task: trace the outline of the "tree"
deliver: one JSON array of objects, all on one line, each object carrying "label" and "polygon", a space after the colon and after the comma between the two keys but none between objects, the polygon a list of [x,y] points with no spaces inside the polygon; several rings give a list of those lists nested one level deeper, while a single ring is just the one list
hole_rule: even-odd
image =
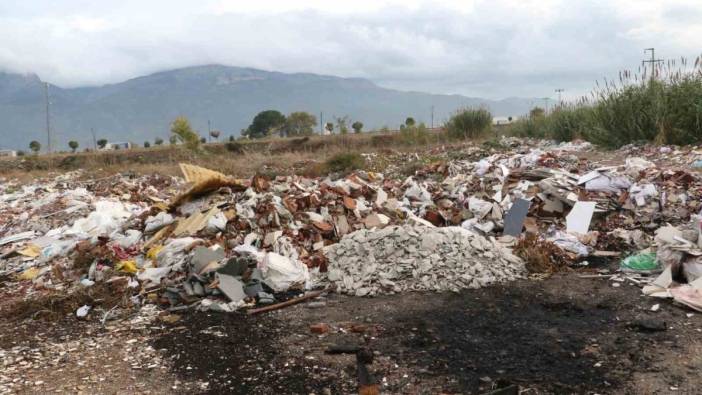
[{"label": "tree", "polygon": [[219,136],[220,136],[221,132],[217,130],[214,130],[210,131],[210,136],[212,137],[216,140],[218,140]]},{"label": "tree", "polygon": [[41,144],[37,141],[35,140],[29,143],[29,147],[35,154],[38,153],[41,148]]},{"label": "tree", "polygon": [[514,117],[510,116],[508,118],[508,122],[512,122],[513,118]]},{"label": "tree", "polygon": [[17,152],[17,156],[25,156],[25,151],[21,150],[18,150]]},{"label": "tree", "polygon": [[363,127],[363,123],[359,121],[355,121],[351,126],[355,133],[361,133]]},{"label": "tree", "polygon": [[71,149],[74,154],[76,150],[79,146],[79,143],[76,141],[73,140],[68,142],[68,145]]},{"label": "tree", "polygon": [[410,117],[407,117],[405,121],[405,125],[408,127],[411,127],[415,125],[415,121],[414,118]]},{"label": "tree", "polygon": [[158,146],[159,146],[163,144],[164,140],[162,138],[158,137],[156,139],[155,137],[154,144]]},{"label": "tree", "polygon": [[169,138],[169,142],[171,145],[175,145],[177,142],[178,141],[177,136],[173,135],[172,134]]},{"label": "tree", "polygon": [[280,130],[285,125],[285,116],[277,110],[267,110],[259,113],[255,116],[251,124],[246,131],[246,135],[250,138],[260,138],[265,137]]},{"label": "tree", "polygon": [[287,116],[284,126],[282,130],[286,136],[295,136],[310,135],[314,133],[313,129],[317,122],[315,116],[306,112],[293,112]]},{"label": "tree", "polygon": [[193,130],[187,118],[182,116],[179,116],[172,122],[171,127],[171,131],[172,135],[176,137],[177,141],[183,143],[188,149],[193,150],[197,150],[201,142],[200,138],[197,133]]},{"label": "tree", "polygon": [[100,149],[104,149],[106,146],[108,142],[108,140],[103,138],[98,140],[97,139],[97,144]]},{"label": "tree", "polygon": [[335,118],[337,125],[338,131],[339,129],[340,134],[347,134],[348,132],[348,116],[343,116],[345,117],[337,117]]},{"label": "tree", "polygon": [[325,125],[325,129],[331,133],[333,133],[334,128],[334,124],[331,122],[327,122]]},{"label": "tree", "polygon": [[201,137],[199,141],[200,141],[201,144],[205,144],[207,140],[206,139],[205,137]]},{"label": "tree", "polygon": [[235,137],[232,135],[229,136],[229,141],[231,142],[235,141]]},{"label": "tree", "polygon": [[144,148],[150,148],[151,145],[149,141],[145,141],[144,144]]}]

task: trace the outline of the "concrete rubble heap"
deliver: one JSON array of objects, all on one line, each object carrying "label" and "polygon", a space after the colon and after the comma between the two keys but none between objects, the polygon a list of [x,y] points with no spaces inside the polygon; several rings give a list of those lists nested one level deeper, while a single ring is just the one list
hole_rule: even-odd
[{"label": "concrete rubble heap", "polygon": [[360,230],[345,236],[341,241],[326,248],[325,255],[329,258],[328,279],[336,284],[338,290],[357,296],[361,296],[410,291],[457,291],[464,288],[477,288],[499,282],[514,280],[525,275],[524,263],[509,250],[497,242],[458,227],[435,228],[423,226],[388,226],[380,230]]}]

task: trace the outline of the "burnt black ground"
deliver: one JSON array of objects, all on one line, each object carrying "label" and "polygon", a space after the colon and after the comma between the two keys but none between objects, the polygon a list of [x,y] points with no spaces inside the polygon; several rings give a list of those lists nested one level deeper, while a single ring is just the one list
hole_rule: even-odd
[{"label": "burnt black ground", "polygon": [[645,370],[649,366],[645,349],[671,337],[669,333],[642,334],[629,329],[630,313],[620,310],[627,305],[603,300],[577,301],[563,300],[543,292],[537,287],[522,289],[497,287],[478,292],[469,292],[447,300],[444,309],[419,315],[413,312],[397,319],[396,331],[399,339],[409,325],[413,329],[402,343],[407,349],[401,357],[428,368],[430,375],[443,375],[456,377],[458,384],[444,389],[451,391],[475,393],[481,391],[481,379],[519,384],[523,387],[537,386],[541,391],[557,393],[582,393],[590,391],[609,392],[620,386],[633,369]]},{"label": "burnt black ground", "polygon": [[[198,380],[210,383],[200,392],[216,394],[307,394],[327,388],[334,389],[330,381],[321,378],[326,372],[303,359],[285,358],[279,351],[281,347],[278,342],[284,324],[275,319],[261,316],[249,316],[239,313],[196,313],[187,317],[168,333],[163,334],[152,344],[155,348],[164,350],[173,363],[173,367],[178,376],[187,381]],[[309,380],[313,373],[317,380]]]},{"label": "burnt black ground", "polygon": [[[291,394],[352,393],[356,391],[355,370],[351,356],[329,356],[322,353],[327,344],[340,341],[365,342],[379,356],[372,368],[378,378],[388,378],[383,388],[385,394],[405,393],[418,394],[448,393],[481,394],[496,386],[512,383],[540,394],[601,393],[638,393],[632,375],[642,375],[660,381],[656,386],[695,385],[699,364],[693,360],[683,361],[675,355],[683,355],[698,336],[699,317],[686,318],[687,310],[664,302],[660,312],[649,311],[651,305],[660,301],[640,296],[640,288],[628,284],[613,288],[608,280],[579,279],[575,273],[540,281],[523,281],[453,294],[414,294],[359,298],[336,295],[329,297],[326,308],[312,309],[300,304],[274,313],[251,317],[241,314],[198,314],[187,317],[153,343],[173,362],[174,372],[183,379],[208,381],[210,393]],[[676,329],[658,332],[642,332],[632,323],[641,318],[673,323]],[[344,322],[370,323],[383,329],[372,335],[360,335],[341,330]],[[309,324],[326,322],[332,325],[332,333],[322,336],[310,334]],[[227,336],[202,334],[209,328]],[[672,366],[675,375],[666,370]]]}]

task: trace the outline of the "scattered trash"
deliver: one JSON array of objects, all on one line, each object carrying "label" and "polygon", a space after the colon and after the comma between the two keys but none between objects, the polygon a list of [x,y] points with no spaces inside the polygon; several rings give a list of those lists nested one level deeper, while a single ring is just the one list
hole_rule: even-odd
[{"label": "scattered trash", "polygon": [[87,316],[91,309],[91,306],[85,305],[83,305],[83,306],[78,309],[77,308],[76,315],[79,319],[84,318]]},{"label": "scattered trash", "polygon": [[620,269],[625,272],[648,273],[653,273],[661,271],[657,261],[655,253],[641,253],[643,254],[633,255],[628,257],[621,261],[620,265]]},{"label": "scattered trash", "polygon": [[631,325],[631,327],[635,328],[641,332],[656,332],[663,331],[667,330],[667,326],[666,322],[653,319],[649,318],[641,318],[634,321]]},{"label": "scattered trash", "polygon": [[[183,177],[116,175],[102,180],[82,181],[77,172],[19,187],[0,185],[0,274],[8,274],[11,281],[23,281],[21,297],[41,288],[65,293],[106,284],[129,292],[124,309],[155,305],[167,311],[195,309],[231,311],[247,307],[251,313],[274,310],[300,301],[284,293],[304,292],[308,295],[331,284],[340,292],[362,296],[423,290],[455,291],[523,278],[526,274],[589,269],[628,255],[619,265],[623,275],[644,288],[644,294],[674,299],[692,308],[699,307],[695,281],[702,277],[702,244],[700,220],[702,181],[697,174],[684,169],[691,161],[684,151],[668,147],[622,148],[619,152],[627,156],[624,166],[602,166],[572,153],[593,149],[588,142],[557,143],[504,137],[500,142],[507,150],[489,152],[471,146],[469,160],[442,159],[407,176],[388,165],[384,174],[360,170],[343,177],[257,176],[244,180],[190,164],[180,164]],[[660,155],[677,159],[680,169],[660,166]],[[660,271],[662,276],[650,283],[645,276]]]},{"label": "scattered trash", "polygon": [[310,325],[310,330],[312,333],[319,334],[324,334],[330,331],[330,327],[328,324],[324,323],[320,323],[316,324]]},{"label": "scattered trash", "polygon": [[589,202],[577,201],[571,211],[566,217],[567,226],[566,231],[570,233],[585,234],[588,232],[590,224],[595,208],[596,202]]},{"label": "scattered trash", "polygon": [[527,200],[519,198],[515,201],[505,217],[504,234],[517,237],[521,234],[525,219],[529,210],[530,202]]}]

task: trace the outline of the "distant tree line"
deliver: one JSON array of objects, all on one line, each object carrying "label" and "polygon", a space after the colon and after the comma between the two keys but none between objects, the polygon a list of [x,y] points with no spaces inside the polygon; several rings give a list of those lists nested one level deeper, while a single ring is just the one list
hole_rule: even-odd
[{"label": "distant tree line", "polygon": [[[277,135],[281,137],[308,136],[315,133],[314,129],[317,124],[317,118],[308,112],[300,111],[292,112],[286,116],[277,110],[266,110],[258,113],[247,128],[241,130],[241,137],[254,139]],[[193,129],[188,119],[183,116],[179,116],[170,124],[170,135],[168,140],[171,145],[182,144],[193,151],[199,149],[200,145],[207,142],[206,138]],[[332,133],[336,130],[339,134],[347,134],[349,129],[349,116],[334,117],[334,122],[324,123],[323,132]],[[103,150],[108,148],[109,142],[107,138],[100,138],[95,141],[97,148]],[[359,121],[354,121],[350,126],[354,133],[361,133],[365,124]],[[41,150],[41,144],[37,141],[32,141],[29,145],[30,150],[36,154]],[[219,141],[222,132],[218,130],[211,130],[208,135],[213,139]],[[72,140],[67,143],[72,152],[76,152],[80,145],[78,141]],[[164,138],[156,137],[153,142],[156,147],[164,144]],[[143,147],[148,149],[152,146],[152,141],[144,141]],[[229,142],[235,141],[235,137],[230,135]]]}]

